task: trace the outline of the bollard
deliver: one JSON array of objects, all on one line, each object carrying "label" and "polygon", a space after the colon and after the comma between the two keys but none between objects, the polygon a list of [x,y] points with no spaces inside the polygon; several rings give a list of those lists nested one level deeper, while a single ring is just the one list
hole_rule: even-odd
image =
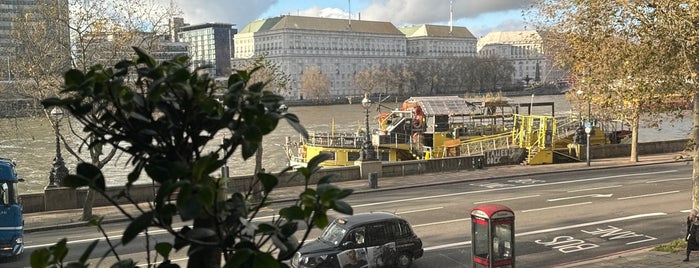
[{"label": "bollard", "polygon": [[378,173],[370,173],[369,176],[368,181],[369,179],[369,186],[371,189],[375,189],[378,188]]}]

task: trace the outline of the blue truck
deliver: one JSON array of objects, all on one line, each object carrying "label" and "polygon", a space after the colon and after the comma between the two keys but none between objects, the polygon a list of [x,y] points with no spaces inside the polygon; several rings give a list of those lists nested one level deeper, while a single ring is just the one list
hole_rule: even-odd
[{"label": "blue truck", "polygon": [[15,169],[16,163],[12,160],[5,158],[0,158],[0,258],[17,256],[23,253],[24,249],[23,236],[23,228],[22,207],[19,200],[17,183],[23,180],[18,177]]}]

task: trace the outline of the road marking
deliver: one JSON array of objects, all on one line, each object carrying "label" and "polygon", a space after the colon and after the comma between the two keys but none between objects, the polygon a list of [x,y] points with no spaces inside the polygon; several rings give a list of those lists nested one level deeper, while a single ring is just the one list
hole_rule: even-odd
[{"label": "road marking", "polygon": [[435,222],[423,224],[412,225],[412,227],[416,228],[417,227],[422,227],[435,225],[451,223],[463,221],[468,221],[471,219],[469,218],[463,218],[459,219],[445,221]]},{"label": "road marking", "polygon": [[667,194],[679,193],[681,191],[677,190],[675,191],[665,192],[649,194],[644,195],[632,196],[627,197],[617,198],[617,200],[625,200],[630,199],[647,197],[654,196],[662,195]]},{"label": "road marking", "polygon": [[568,207],[583,205],[590,204],[593,202],[581,202],[583,203],[578,203],[562,205],[558,206],[546,207],[533,209],[525,210],[520,211],[523,213],[528,212],[539,211],[544,210],[561,208]]},{"label": "road marking", "polygon": [[404,214],[420,212],[436,210],[442,209],[445,207],[436,207],[432,208],[429,208],[416,210],[404,211],[400,212],[396,212],[396,214]]},{"label": "road marking", "polygon": [[[635,219],[652,217],[659,216],[664,216],[668,214],[657,211],[656,213],[651,213],[634,215],[625,217],[617,218],[585,223],[577,224],[566,226],[554,228],[545,229],[533,231],[520,233],[516,233],[515,237],[527,236],[536,234],[547,233],[564,230],[590,226],[595,225],[630,220]],[[469,241],[466,241],[464,242],[453,243],[423,248],[425,252],[426,251],[430,251],[440,249],[469,245],[473,242]]]},{"label": "road marking", "polygon": [[503,188],[496,188],[463,192],[420,197],[392,200],[379,202],[360,204],[352,204],[353,208],[373,206],[397,203],[402,203],[412,201],[416,201],[446,197],[458,196],[477,193],[484,193],[498,191],[537,187],[584,182],[596,181],[614,178],[619,178],[636,176],[647,175],[653,175],[677,172],[677,170],[668,170],[666,171],[648,172],[642,173],[624,174],[609,176],[576,180],[572,180],[546,183],[522,185]]},{"label": "road marking", "polygon": [[566,191],[569,193],[578,192],[587,191],[596,190],[605,189],[621,187],[623,185],[613,185],[611,186],[607,186],[599,187],[589,188],[574,190]]},{"label": "road marking", "polygon": [[668,178],[670,179],[655,180],[649,181],[644,182],[647,183],[653,183],[662,182],[671,181],[684,180],[688,180],[688,178]]},{"label": "road marking", "polygon": [[551,199],[547,199],[547,201],[552,202],[564,200],[575,199],[579,198],[592,197],[610,197],[614,194],[609,193],[611,194],[593,194],[577,196],[566,197]]},{"label": "road marking", "polygon": [[541,196],[537,194],[538,195],[533,195],[517,197],[509,198],[498,199],[482,201],[478,201],[473,203],[474,204],[491,203],[496,202],[513,200],[522,199]]}]

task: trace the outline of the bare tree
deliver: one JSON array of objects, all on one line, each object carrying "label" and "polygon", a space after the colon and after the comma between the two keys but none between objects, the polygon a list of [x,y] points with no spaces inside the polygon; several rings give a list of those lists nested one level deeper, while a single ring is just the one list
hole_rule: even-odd
[{"label": "bare tree", "polygon": [[[155,50],[169,32],[169,19],[178,12],[174,6],[164,7],[154,0],[91,1],[71,0],[59,0],[57,1],[45,1],[33,8],[27,10],[13,22],[12,37],[17,49],[13,53],[13,72],[22,84],[30,84],[24,93],[37,101],[57,94],[62,85],[62,74],[70,68],[86,71],[93,63],[113,64],[132,55],[132,46],[138,46],[148,50]],[[91,142],[83,132],[71,129],[71,132],[82,144],[73,144],[61,134],[60,138],[65,148],[78,162],[89,162],[101,169],[113,158],[116,148],[110,148],[108,152],[102,152],[103,147],[89,147],[89,160],[82,159],[79,148]],[[83,220],[91,219],[94,193],[88,190],[83,211]],[[46,113],[47,120],[53,120]]]},{"label": "bare tree", "polygon": [[312,65],[305,69],[301,77],[301,92],[303,96],[312,97],[317,100],[320,99],[330,99],[330,81],[327,75],[323,74],[318,66]]}]

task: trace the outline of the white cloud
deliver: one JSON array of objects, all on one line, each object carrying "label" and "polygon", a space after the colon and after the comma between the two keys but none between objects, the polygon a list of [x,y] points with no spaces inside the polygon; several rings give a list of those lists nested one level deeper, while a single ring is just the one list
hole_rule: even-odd
[{"label": "white cloud", "polygon": [[[211,22],[236,24],[238,29],[242,29],[246,24],[259,18],[260,15],[267,11],[269,7],[279,1],[277,0],[262,0],[242,1],[220,0],[199,0],[195,1],[185,0],[175,0],[175,4],[182,10],[185,22],[193,25],[198,24]],[[160,1],[169,3],[169,0],[160,0]]]},{"label": "white cloud", "polygon": [[362,17],[368,20],[373,20],[390,21],[397,25],[420,24],[448,23],[450,18],[450,7],[452,7],[453,13],[453,20],[475,18],[484,14],[512,10],[522,9],[531,4],[532,0],[515,1],[511,0],[455,0],[451,6],[450,1],[444,0],[375,0],[370,6],[361,11]]}]

